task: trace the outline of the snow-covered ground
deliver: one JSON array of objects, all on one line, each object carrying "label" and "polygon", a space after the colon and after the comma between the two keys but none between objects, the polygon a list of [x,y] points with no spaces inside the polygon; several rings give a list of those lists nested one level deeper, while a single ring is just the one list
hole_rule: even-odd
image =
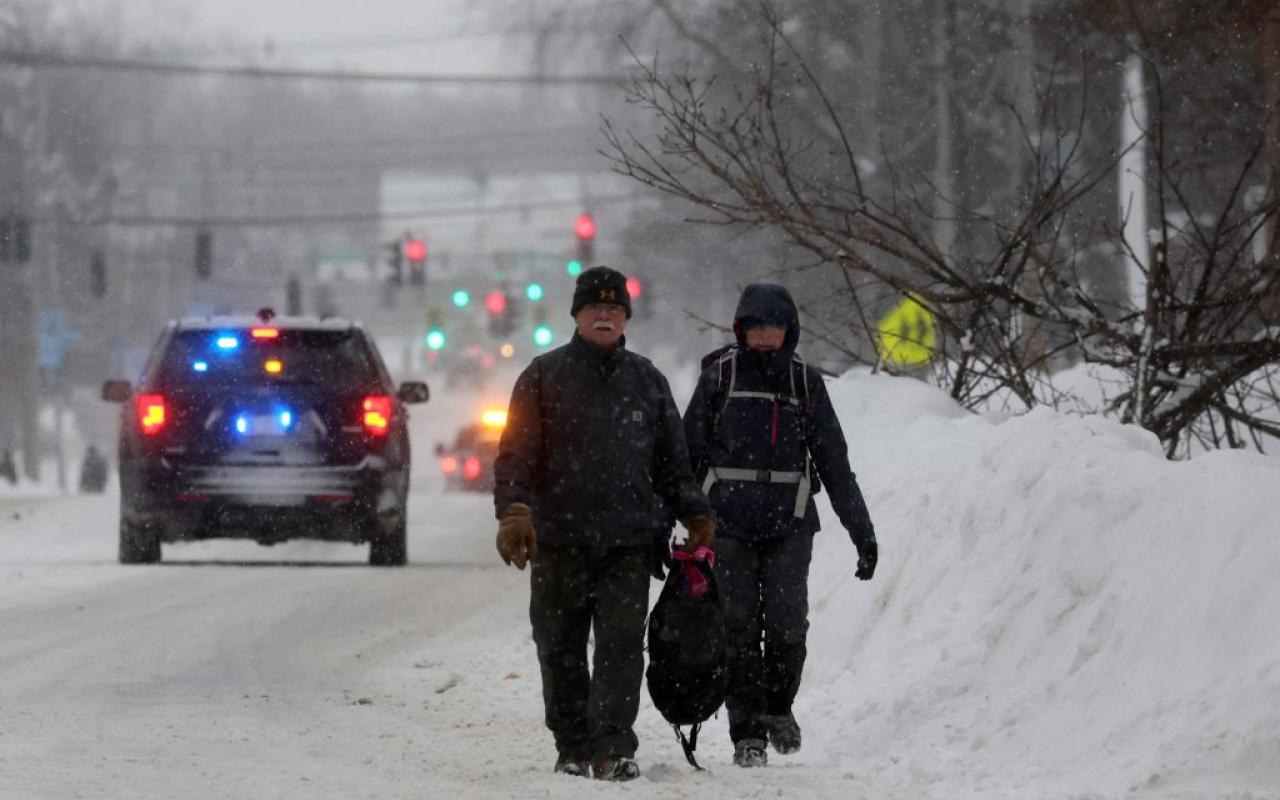
[{"label": "snow-covered ground", "polygon": [[411,513],[410,567],[371,571],[362,549],[300,542],[268,549],[228,541],[165,548],[163,566],[123,567],[115,564],[115,497],[0,497],[0,798],[295,798],[556,797],[1177,798],[1280,798],[1280,580],[1280,462],[1245,452],[1213,453],[1182,463],[1165,462],[1147,433],[1108,422],[1039,412],[1008,420],[972,416],[918,381],[854,373],[830,384],[881,541],[881,565],[870,584],[854,580],[855,553],[826,504],[811,577],[810,658],[797,705],[806,747],[753,772],[732,768],[725,721],[710,722],[698,750],[707,772],[694,774],[647,697],[638,723],[644,778],[629,785],[606,785],[549,774],[555,751],[541,721],[540,686],[527,620],[527,575],[502,566],[493,552],[494,525],[488,497],[441,494],[429,448],[450,433],[472,399],[442,395],[414,415],[418,468]]}]

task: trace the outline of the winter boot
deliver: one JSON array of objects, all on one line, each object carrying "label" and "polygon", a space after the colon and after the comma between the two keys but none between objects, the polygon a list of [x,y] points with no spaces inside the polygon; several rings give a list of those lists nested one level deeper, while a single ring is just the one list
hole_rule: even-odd
[{"label": "winter boot", "polygon": [[633,758],[620,756],[603,759],[593,765],[594,777],[599,780],[618,781],[629,781],[640,777],[640,769]]},{"label": "winter boot", "polygon": [[555,764],[554,772],[571,776],[580,777],[587,777],[589,774],[589,763],[587,759],[575,757],[561,752]]},{"label": "winter boot", "polygon": [[767,725],[769,742],[778,754],[788,754],[796,752],[801,749],[801,730],[792,713],[781,715],[763,716],[763,721]]},{"label": "winter boot", "polygon": [[734,764],[741,767],[762,767],[767,766],[766,742],[762,739],[746,738],[735,743]]}]

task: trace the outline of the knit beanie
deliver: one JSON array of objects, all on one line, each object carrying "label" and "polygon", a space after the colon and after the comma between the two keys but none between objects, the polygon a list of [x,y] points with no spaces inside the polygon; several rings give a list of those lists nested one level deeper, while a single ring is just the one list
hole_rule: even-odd
[{"label": "knit beanie", "polygon": [[626,283],[626,276],[619,272],[606,266],[594,266],[580,273],[577,279],[571,307],[571,316],[575,317],[584,306],[596,303],[613,303],[624,307],[628,320],[632,315],[631,300]]}]

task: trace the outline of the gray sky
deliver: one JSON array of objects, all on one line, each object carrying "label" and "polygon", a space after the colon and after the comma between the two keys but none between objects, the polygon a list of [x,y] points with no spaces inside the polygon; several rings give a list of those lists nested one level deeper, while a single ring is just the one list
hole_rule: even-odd
[{"label": "gray sky", "polygon": [[340,66],[371,70],[430,72],[485,72],[522,70],[527,65],[509,37],[496,35],[500,30],[527,24],[531,20],[495,15],[492,2],[459,0],[120,0],[123,29],[135,40],[179,37],[191,46],[191,57],[210,62],[242,59],[246,51],[229,46],[231,41],[242,41],[261,54],[265,42],[273,42],[276,50],[272,63],[317,67]]}]

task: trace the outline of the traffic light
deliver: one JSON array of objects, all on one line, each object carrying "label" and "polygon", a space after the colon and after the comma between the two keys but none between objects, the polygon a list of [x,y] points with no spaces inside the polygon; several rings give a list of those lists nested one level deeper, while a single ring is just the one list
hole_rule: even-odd
[{"label": "traffic light", "polygon": [[97,299],[105,297],[107,293],[107,278],[105,258],[101,251],[93,251],[89,266],[89,282],[90,294]]},{"label": "traffic light", "polygon": [[195,236],[195,259],[194,264],[197,277],[201,279],[207,279],[211,276],[212,268],[212,233],[207,229],[198,229]]},{"label": "traffic light", "polygon": [[13,261],[13,253],[14,247],[13,236],[13,232],[15,220],[15,215],[10,213],[0,217],[0,262],[5,263],[9,263]]},{"label": "traffic light", "polygon": [[470,302],[470,293],[464,289],[458,289],[453,292],[451,299],[454,306],[458,308],[466,308]]},{"label": "traffic light", "polygon": [[485,297],[485,306],[489,316],[489,332],[495,336],[509,336],[515,327],[515,318],[516,310],[511,299],[504,290],[493,290]]},{"label": "traffic light", "polygon": [[597,228],[593,216],[588,213],[581,213],[574,222],[574,231],[577,242],[577,260],[580,265],[590,265],[594,260],[594,245]]},{"label": "traffic light", "polygon": [[394,286],[399,286],[403,284],[403,264],[402,243],[398,240],[394,240],[386,245],[387,255],[387,264],[389,268],[388,282]]},{"label": "traffic light", "polygon": [[285,315],[294,316],[302,315],[302,287],[299,278],[295,275],[290,275],[286,281],[285,290]]},{"label": "traffic light", "polygon": [[652,319],[652,299],[648,294],[648,288],[641,279],[635,276],[629,276],[626,280],[627,289],[635,316],[644,319]]},{"label": "traffic light", "polygon": [[492,315],[498,315],[502,314],[506,311],[508,304],[507,298],[503,292],[499,290],[493,290],[486,296],[485,305],[488,312]]},{"label": "traffic light", "polygon": [[526,286],[525,295],[532,302],[538,302],[544,295],[544,290],[541,284],[537,282],[531,282]]},{"label": "traffic light", "polygon": [[32,249],[30,220],[12,212],[0,217],[0,262],[25,264],[30,261]]},{"label": "traffic light", "polygon": [[583,268],[581,262],[577,260],[570,260],[566,265],[566,271],[568,275],[576,278],[581,272]]},{"label": "traffic light", "polygon": [[428,312],[427,323],[428,321],[428,329],[424,339],[425,344],[429,350],[436,351],[442,350],[448,340],[444,331],[441,319],[441,313],[439,309],[433,307]]},{"label": "traffic light", "polygon": [[17,263],[24,264],[30,261],[32,252],[31,228],[29,218],[19,216],[14,219],[13,229],[14,247],[14,259]]},{"label": "traffic light", "polygon": [[546,347],[550,345],[554,337],[554,334],[547,321],[547,310],[545,306],[541,305],[536,308],[534,315],[534,320],[535,324],[532,334],[532,339],[535,345],[539,347]]},{"label": "traffic light", "polygon": [[403,242],[402,250],[404,258],[408,261],[410,280],[410,284],[416,286],[426,286],[426,262],[428,251],[426,241],[411,236]]}]

